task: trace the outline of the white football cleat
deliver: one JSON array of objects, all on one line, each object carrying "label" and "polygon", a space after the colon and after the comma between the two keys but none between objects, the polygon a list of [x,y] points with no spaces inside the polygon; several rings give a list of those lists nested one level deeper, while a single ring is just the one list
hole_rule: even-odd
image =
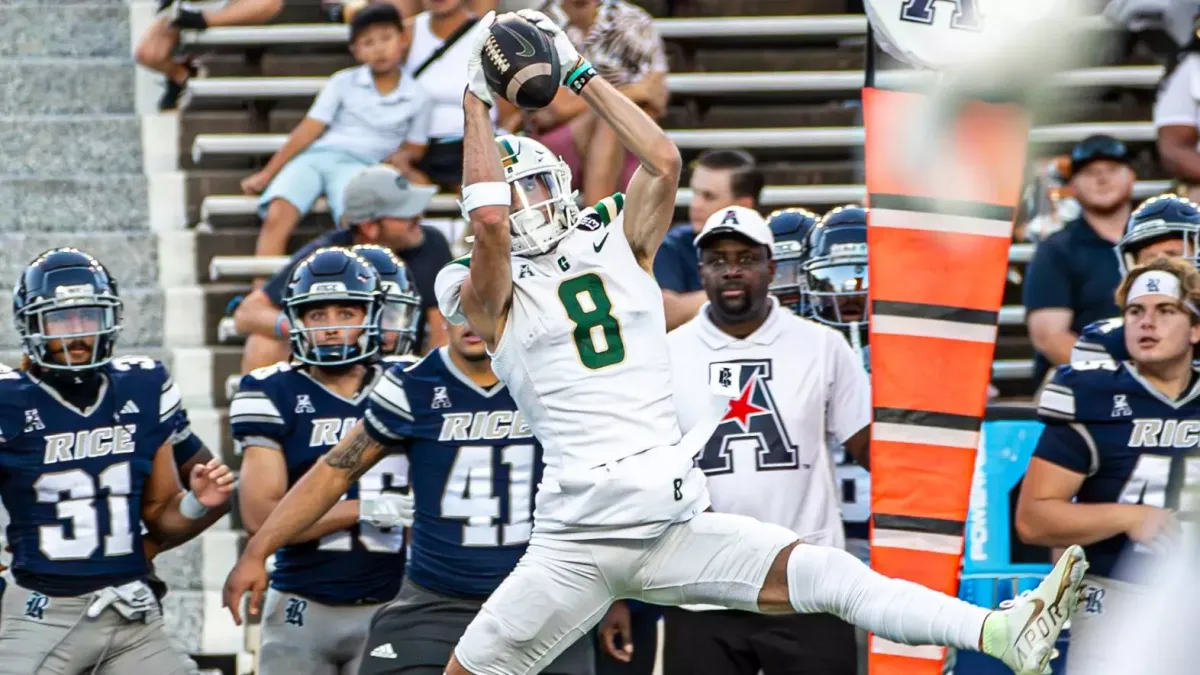
[{"label": "white football cleat", "polygon": [[1025,592],[1016,598],[1001,603],[1000,610],[991,613],[984,622],[981,651],[1000,660],[1018,675],[1050,675],[1049,663],[1058,653],[1054,646],[1060,632],[1077,608],[1084,575],[1088,567],[1083,549],[1078,546],[1070,546],[1049,574],[1035,590]]}]

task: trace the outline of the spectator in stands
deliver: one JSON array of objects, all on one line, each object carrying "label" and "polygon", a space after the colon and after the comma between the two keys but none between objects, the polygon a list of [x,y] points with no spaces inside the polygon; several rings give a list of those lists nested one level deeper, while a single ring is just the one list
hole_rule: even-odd
[{"label": "spectator in stands", "polygon": [[281,11],[285,0],[237,0],[206,10],[187,8],[182,0],[159,0],[160,10],[158,16],[141,38],[135,50],[136,61],[144,67],[163,73],[166,77],[165,89],[159,103],[160,110],[175,110],[189,78],[197,72],[189,57],[176,58],[174,52],[180,43],[180,29],[203,30],[210,27],[255,25],[266,23]]},{"label": "spectator in stands", "polygon": [[335,222],[341,220],[343,208],[342,196],[349,181],[359,170],[385,160],[394,166],[411,182],[427,184],[429,179],[413,167],[425,154],[433,104],[429,94],[412,78],[402,76],[401,67],[406,45],[400,15],[391,4],[374,4],[356,13],[350,27],[350,50],[362,65],[343,70],[333,75],[283,146],[260,171],[241,181],[245,194],[262,194],[258,211],[264,222],[256,246],[256,255],[280,255],[285,252],[289,238],[298,223],[323,193],[326,197]]},{"label": "spectator in stands", "polygon": [[350,182],[345,191],[345,213],[340,228],[319,236],[291,257],[289,263],[261,288],[250,293],[236,310],[234,318],[238,332],[248,336],[242,363],[243,373],[288,358],[287,318],[283,312],[283,294],[294,266],[315,250],[322,247],[375,243],[390,247],[407,265],[421,299],[421,318],[417,326],[417,351],[422,354],[446,343],[443,319],[437,307],[434,284],[437,272],[452,259],[446,238],[436,228],[419,225],[420,217],[436,191],[434,187],[411,185],[393,166],[377,165],[360,171]]},{"label": "spectator in stands", "polygon": [[654,275],[663,292],[667,326],[671,330],[691,320],[707,300],[699,273],[699,255],[693,241],[711,215],[732,205],[757,208],[765,178],[756,167],[754,158],[745,151],[716,149],[704,152],[694,161],[689,185],[692,191],[692,199],[689,208],[689,223],[677,225],[668,232],[654,260]]},{"label": "spectator in stands", "polygon": [[1157,146],[1163,167],[1184,185],[1179,194],[1194,200],[1200,199],[1200,132],[1200,102],[1193,84],[1200,81],[1200,53],[1187,53],[1182,56],[1174,70],[1169,72],[1161,84],[1153,111],[1153,119],[1157,132]]},{"label": "spectator in stands", "polygon": [[[658,120],[665,115],[668,96],[666,77],[668,69],[663,42],[646,11],[624,0],[549,0],[542,10],[561,24],[572,41],[602,76]],[[528,114],[526,130],[569,164],[577,188],[582,188],[583,204],[593,204],[626,186],[638,164],[637,158],[624,150],[611,129],[586,107],[582,99],[563,87],[550,107]]]},{"label": "spectator in stands", "polygon": [[[466,0],[424,0],[425,11],[418,14],[409,21],[410,46],[403,74],[417,81],[433,98],[433,110],[429,132],[429,149],[416,167],[446,192],[457,192],[462,181],[463,119],[462,98],[467,82],[467,66],[472,34],[475,30],[479,19],[468,11]],[[522,122],[520,111],[501,97],[497,97],[493,115],[499,115],[501,126],[509,133],[517,132]]]},{"label": "spectator in stands", "polygon": [[1047,238],[1038,246],[1028,269],[1023,291],[1027,325],[1035,351],[1034,381],[1041,383],[1052,365],[1067,363],[1080,330],[1091,322],[1117,315],[1114,293],[1120,281],[1119,263],[1113,246],[1123,235],[1132,208],[1131,201],[1135,177],[1126,145],[1111,136],[1097,135],[1083,140],[1071,152],[1070,185],[1082,210],[1081,216]]}]

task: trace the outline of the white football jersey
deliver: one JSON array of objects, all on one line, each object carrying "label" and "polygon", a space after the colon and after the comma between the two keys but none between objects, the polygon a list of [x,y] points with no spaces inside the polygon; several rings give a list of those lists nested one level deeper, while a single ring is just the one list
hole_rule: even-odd
[{"label": "white football jersey", "polygon": [[[504,331],[492,355],[492,370],[505,383],[544,449],[545,474],[536,498],[535,531],[564,537],[585,538],[656,536],[672,522],[684,520],[708,507],[702,473],[695,469],[691,458],[704,440],[702,433],[681,437],[670,384],[671,373],[661,292],[652,276],[639,266],[624,235],[622,213],[609,221],[592,213],[550,253],[534,257],[512,257],[513,297]],[[451,322],[465,322],[460,302],[460,287],[469,274],[469,257],[451,263],[438,274],[436,290],[441,311]]]},{"label": "white football jersey", "polygon": [[[792,529],[804,542],[843,548],[845,541],[840,508],[842,486],[836,478],[831,445],[838,445],[871,423],[870,382],[859,358],[841,334],[829,327],[796,316],[772,298],[773,308],[763,326],[743,340],[717,329],[708,317],[706,304],[694,319],[668,335],[673,367],[672,379],[681,426],[686,430],[699,421],[696,413],[711,406],[714,398],[722,399],[726,412],[696,461],[706,474],[713,508],[719,512],[744,515]],[[725,396],[717,391],[723,382],[729,389]]]}]

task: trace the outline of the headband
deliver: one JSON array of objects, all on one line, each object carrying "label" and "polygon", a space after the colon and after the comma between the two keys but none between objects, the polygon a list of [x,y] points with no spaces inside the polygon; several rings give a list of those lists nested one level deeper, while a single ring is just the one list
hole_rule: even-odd
[{"label": "headband", "polygon": [[1126,299],[1127,304],[1147,295],[1165,295],[1179,300],[1181,304],[1194,314],[1200,315],[1200,310],[1189,300],[1182,297],[1182,290],[1180,280],[1175,275],[1165,271],[1153,270],[1139,275],[1131,286]]}]

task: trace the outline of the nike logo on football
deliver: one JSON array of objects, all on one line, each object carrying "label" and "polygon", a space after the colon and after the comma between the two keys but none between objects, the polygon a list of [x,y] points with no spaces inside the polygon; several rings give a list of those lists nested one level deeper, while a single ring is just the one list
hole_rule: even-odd
[{"label": "nike logo on football", "polygon": [[597,243],[593,244],[594,251],[598,253],[603,248],[610,233],[606,233],[602,239]]},{"label": "nike logo on football", "polygon": [[521,46],[521,51],[516,54],[516,56],[526,58],[532,57],[536,54],[536,50],[532,44],[516,31],[512,30],[502,22],[495,25],[504,30],[512,36]]}]

